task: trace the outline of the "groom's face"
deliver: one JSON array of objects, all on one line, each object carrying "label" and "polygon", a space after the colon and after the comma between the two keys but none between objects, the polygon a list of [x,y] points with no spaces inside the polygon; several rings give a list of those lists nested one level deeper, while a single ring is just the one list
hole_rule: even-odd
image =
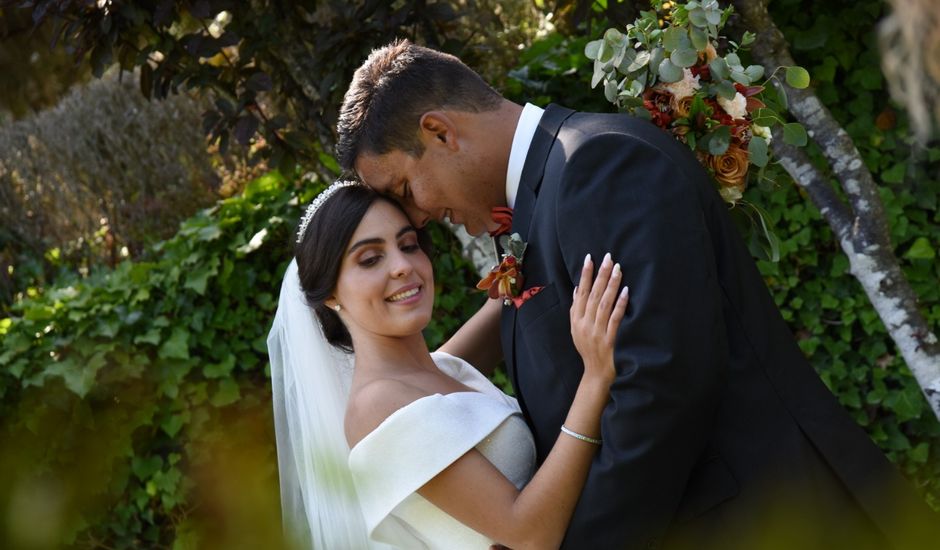
[{"label": "groom's face", "polygon": [[355,165],[360,178],[372,188],[395,199],[403,206],[411,221],[417,227],[422,227],[432,220],[442,220],[447,217],[452,223],[464,225],[469,234],[480,235],[499,227],[491,218],[491,208],[499,205],[489,203],[499,199],[487,197],[481,175],[482,170],[463,155],[451,151],[444,147],[426,147],[422,156],[417,157],[400,150],[378,155],[362,154]]}]

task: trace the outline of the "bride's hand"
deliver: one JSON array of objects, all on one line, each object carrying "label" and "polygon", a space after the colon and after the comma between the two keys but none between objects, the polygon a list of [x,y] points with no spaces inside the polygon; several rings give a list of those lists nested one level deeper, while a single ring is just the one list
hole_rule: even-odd
[{"label": "bride's hand", "polygon": [[579,284],[575,289],[570,314],[571,333],[576,347],[584,362],[585,376],[597,377],[611,383],[615,375],[613,356],[613,349],[619,324],[623,318],[628,301],[628,288],[624,287],[622,292],[618,292],[622,276],[619,264],[614,265],[608,253],[602,262],[596,278],[592,283],[593,273],[593,263],[588,255],[585,259]]}]

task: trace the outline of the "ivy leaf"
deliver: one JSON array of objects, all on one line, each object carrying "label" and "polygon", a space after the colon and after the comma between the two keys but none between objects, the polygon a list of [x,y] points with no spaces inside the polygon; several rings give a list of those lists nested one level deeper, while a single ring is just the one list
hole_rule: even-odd
[{"label": "ivy leaf", "polygon": [[925,260],[933,260],[936,256],[936,252],[926,237],[918,237],[904,255],[904,257],[908,259]]},{"label": "ivy leaf", "polygon": [[158,351],[158,356],[167,359],[189,359],[189,353],[188,343],[189,335],[189,331],[183,327],[175,327],[172,331],[170,338],[165,341]]},{"label": "ivy leaf", "polygon": [[787,144],[801,147],[806,145],[808,141],[808,137],[806,131],[802,125],[798,123],[788,123],[783,125],[784,140]]},{"label": "ivy leaf", "polygon": [[146,457],[134,456],[131,462],[131,469],[135,476],[141,481],[148,481],[156,472],[161,470],[163,466],[163,460],[161,456],[157,455],[157,456]]},{"label": "ivy leaf", "polygon": [[881,178],[884,183],[902,183],[906,174],[907,168],[907,164],[903,162],[897,162],[888,169],[881,173]]},{"label": "ivy leaf", "polygon": [[170,416],[159,425],[167,435],[174,438],[185,423],[183,419],[182,415],[176,414]]},{"label": "ivy leaf", "polygon": [[786,81],[791,87],[799,89],[804,89],[808,87],[810,83],[810,76],[807,70],[798,66],[792,66],[786,68]]},{"label": "ivy leaf", "polygon": [[237,382],[230,378],[225,378],[220,381],[217,390],[210,399],[210,403],[216,407],[222,407],[235,402],[240,398],[240,390]]}]

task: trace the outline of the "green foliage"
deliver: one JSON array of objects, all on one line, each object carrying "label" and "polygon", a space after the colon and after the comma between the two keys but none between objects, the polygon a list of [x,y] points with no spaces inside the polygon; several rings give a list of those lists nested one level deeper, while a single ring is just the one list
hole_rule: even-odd
[{"label": "green foliage", "polygon": [[[167,546],[185,530],[195,541],[206,536],[207,522],[219,521],[198,511],[221,504],[212,500],[219,489],[203,477],[231,452],[245,453],[246,446],[259,456],[247,470],[264,473],[258,503],[273,500],[265,518],[274,537],[279,529],[276,503],[269,375],[265,339],[275,311],[281,277],[291,256],[291,237],[302,205],[324,186],[317,184],[300,187],[274,172],[252,182],[241,196],[225,200],[182,223],[177,235],[155,247],[153,261],[124,261],[112,272],[102,273],[18,303],[11,318],[0,320],[0,442],[4,449],[18,449],[0,460],[0,494],[22,494],[28,509],[35,509],[35,487],[47,487],[54,495],[71,495],[50,521],[55,539],[114,547]],[[483,301],[482,295],[467,298],[475,278],[454,237],[442,227],[431,227],[436,248],[437,300],[435,316],[426,334],[432,346],[438,345]],[[47,519],[16,515],[9,507],[16,502],[0,502],[0,514],[21,519],[29,533]],[[245,422],[261,436],[245,443],[237,426]],[[22,544],[26,535],[0,531],[0,539]],[[237,502],[251,501],[257,494],[237,495]]]},{"label": "green foliage", "polygon": [[442,1],[427,5],[422,1],[385,2],[332,0],[312,4],[278,0],[235,2],[227,0],[173,1],[138,0],[106,3],[103,7],[84,0],[13,2],[29,9],[38,26],[48,24],[74,49],[76,60],[86,59],[97,77],[114,63],[124,70],[139,68],[140,90],[148,97],[162,98],[182,90],[213,90],[217,101],[204,115],[204,131],[223,153],[232,139],[243,144],[263,136],[259,154],[287,174],[296,162],[315,169],[327,160],[320,155],[331,150],[338,106],[355,69],[373,48],[405,37],[460,56],[473,65],[502,76],[514,51],[503,44],[522,42],[534,28],[529,23],[535,12],[526,0],[503,1],[485,0],[476,2]]},{"label": "green foliage", "polygon": [[[940,425],[928,409],[917,385],[858,282],[848,272],[848,262],[828,226],[807,196],[788,180],[780,166],[771,162],[766,165],[766,177],[746,191],[744,199],[763,208],[765,218],[776,230],[781,258],[779,262],[757,262],[783,315],[812,364],[844,406],[913,483],[933,507],[940,510]],[[910,147],[908,126],[885,95],[873,33],[884,6],[876,0],[850,5],[782,0],[772,3],[774,18],[794,47],[797,62],[813,74],[817,93],[853,138],[870,169],[884,185],[881,192],[889,218],[895,250],[933,328],[940,331],[940,262],[935,251],[940,240],[940,216],[938,212],[940,147],[935,146],[920,152]],[[516,101],[557,102],[583,110],[609,110],[601,93],[586,99],[581,91],[590,84],[591,66],[577,58],[586,40],[551,34],[540,39],[523,56],[524,67],[514,72],[519,84],[510,89]],[[820,150],[810,143],[808,149],[817,161],[824,164]],[[777,110],[786,107],[778,100],[769,103]],[[763,116],[779,118],[776,112],[767,109]]]},{"label": "green foliage", "polygon": [[0,314],[4,313],[16,295],[31,287],[41,288],[60,273],[86,271],[99,264],[113,265],[125,256],[137,257],[147,244],[170,237],[179,222],[219,198],[221,180],[212,162],[231,160],[208,155],[198,120],[207,103],[183,94],[161,102],[147,102],[127,78],[120,82],[117,73],[72,89],[55,107],[0,127],[0,271]]},{"label": "green foliage", "polygon": [[[848,263],[829,229],[807,198],[791,187],[778,189],[767,208],[784,237],[784,257],[778,265],[760,264],[776,300],[806,354],[845,407],[924,494],[933,508],[940,508],[940,425],[927,407],[918,387],[857,281],[848,272]],[[872,0],[850,5],[783,0],[771,4],[772,16],[791,43],[796,61],[810,70],[818,96],[851,136],[869,169],[882,186],[880,192],[889,219],[891,236],[903,270],[920,300],[921,307],[935,333],[940,329],[940,264],[934,250],[940,239],[940,214],[937,207],[940,183],[935,176],[940,168],[940,148],[936,144],[920,151],[913,147],[906,118],[888,99],[879,63],[875,25],[884,14],[885,4]],[[809,147],[818,164],[823,162],[818,147]]]}]

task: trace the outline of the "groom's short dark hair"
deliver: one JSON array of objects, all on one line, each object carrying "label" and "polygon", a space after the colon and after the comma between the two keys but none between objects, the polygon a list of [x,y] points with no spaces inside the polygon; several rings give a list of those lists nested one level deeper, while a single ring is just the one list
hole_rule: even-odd
[{"label": "groom's short dark hair", "polygon": [[338,122],[338,140],[336,148],[338,160],[344,169],[351,170],[360,154],[384,154],[394,150],[401,150],[415,156],[423,155],[423,147],[419,139],[418,126],[422,114],[435,109],[446,109],[470,112],[490,111],[498,108],[502,97],[477,74],[454,56],[416,45],[407,40],[398,40],[373,52],[357,70],[345,95]]}]

